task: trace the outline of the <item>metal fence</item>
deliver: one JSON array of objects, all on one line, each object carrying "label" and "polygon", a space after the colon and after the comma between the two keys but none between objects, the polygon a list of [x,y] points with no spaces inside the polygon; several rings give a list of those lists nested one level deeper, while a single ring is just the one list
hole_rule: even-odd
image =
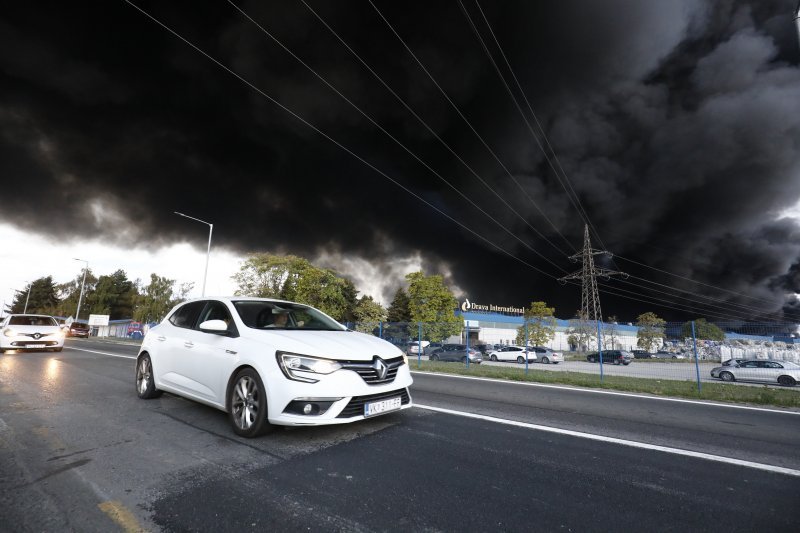
[{"label": "metal fence", "polygon": [[[452,361],[453,365],[463,364],[467,368],[478,363],[484,366],[513,368],[526,373],[531,371],[572,372],[595,375],[600,381],[612,376],[657,380],[692,381],[700,391],[705,382],[723,382],[718,373],[712,377],[712,370],[729,361],[731,382],[738,385],[779,385],[780,371],[760,370],[773,365],[758,364],[758,369],[748,373],[741,367],[744,360],[788,362],[786,372],[799,381],[797,374],[790,373],[792,363],[800,363],[800,342],[796,324],[772,323],[759,324],[717,323],[712,327],[703,321],[668,323],[652,328],[639,328],[630,324],[561,322],[554,330],[552,338],[540,346],[556,353],[555,357],[536,352],[526,326],[518,322],[510,323],[466,321],[462,324],[394,323],[347,324],[353,329],[380,337],[398,346],[419,367],[435,359]],[[523,347],[516,361],[493,360],[511,345]],[[448,350],[448,358],[439,357],[444,350]],[[475,356],[475,351],[479,352],[480,362]]]}]

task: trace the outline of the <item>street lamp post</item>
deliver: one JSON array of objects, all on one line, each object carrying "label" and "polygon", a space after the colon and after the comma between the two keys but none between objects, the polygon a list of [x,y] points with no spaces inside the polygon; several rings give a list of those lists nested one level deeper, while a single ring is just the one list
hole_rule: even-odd
[{"label": "street lamp post", "polygon": [[173,212],[176,214],[183,217],[203,223],[209,226],[209,232],[207,252],[205,271],[203,281],[202,292],[201,297],[205,297],[205,292],[207,275],[210,253],[211,239],[212,241],[213,224],[199,219],[194,217],[189,216],[179,212]]},{"label": "street lamp post", "polygon": [[76,316],[75,318],[77,322],[79,320],[79,316],[82,300],[86,276],[88,269],[88,261],[76,258],[73,258],[74,260],[84,262],[85,264],[82,281],[80,294],[79,296],[79,300],[76,312]]}]

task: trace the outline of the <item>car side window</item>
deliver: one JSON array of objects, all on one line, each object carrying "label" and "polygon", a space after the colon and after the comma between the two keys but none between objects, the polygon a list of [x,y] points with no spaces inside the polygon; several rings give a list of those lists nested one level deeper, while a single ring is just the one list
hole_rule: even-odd
[{"label": "car side window", "polygon": [[757,361],[748,361],[741,365],[744,368],[758,368],[758,366],[759,366]]},{"label": "car side window", "polygon": [[197,301],[195,302],[191,302],[178,309],[169,319],[170,322],[177,327],[192,329],[197,322],[200,313],[206,305],[207,301]]}]

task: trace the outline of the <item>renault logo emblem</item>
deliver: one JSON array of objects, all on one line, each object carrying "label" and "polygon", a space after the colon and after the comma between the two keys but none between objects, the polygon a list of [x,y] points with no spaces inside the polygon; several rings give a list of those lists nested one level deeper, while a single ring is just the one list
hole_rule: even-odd
[{"label": "renault logo emblem", "polygon": [[381,359],[376,357],[372,366],[376,373],[378,379],[381,380],[385,379],[388,371],[388,368],[385,362]]}]

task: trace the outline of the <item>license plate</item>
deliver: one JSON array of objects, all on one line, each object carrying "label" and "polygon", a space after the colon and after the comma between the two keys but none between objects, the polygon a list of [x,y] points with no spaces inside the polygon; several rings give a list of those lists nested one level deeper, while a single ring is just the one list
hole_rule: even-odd
[{"label": "license plate", "polygon": [[45,346],[45,344],[29,344],[27,345],[26,345],[22,348],[30,348],[28,349],[37,348],[44,348]]},{"label": "license plate", "polygon": [[375,402],[366,403],[364,409],[364,415],[367,417],[376,415],[395,410],[400,409],[401,405],[401,397],[397,397]]}]

